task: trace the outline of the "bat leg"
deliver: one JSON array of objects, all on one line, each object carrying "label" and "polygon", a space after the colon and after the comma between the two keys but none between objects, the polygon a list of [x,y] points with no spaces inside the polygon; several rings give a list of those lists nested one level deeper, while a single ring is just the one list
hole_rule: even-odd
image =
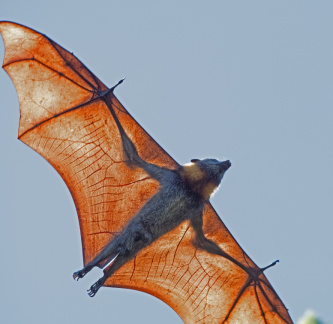
[{"label": "bat leg", "polygon": [[108,278],[124,264],[135,257],[136,254],[152,242],[152,238],[151,234],[146,231],[142,225],[140,221],[136,222],[133,222],[126,232],[119,238],[119,244],[117,247],[118,254],[104,270],[104,276],[102,277],[92,285],[88,291],[88,295],[92,298],[97,292],[103,285]]},{"label": "bat leg", "polygon": [[101,253],[99,254],[89,263],[82,269],[73,273],[73,278],[78,281],[79,279],[84,277],[87,273],[97,266],[101,268],[102,268],[118,255],[121,250],[121,240],[122,240],[121,236],[118,236],[106,246],[105,247]]},{"label": "bat leg", "polygon": [[73,279],[77,281],[81,278],[82,278],[90,271],[96,266],[103,268],[104,265],[107,264],[114,259],[115,259],[118,254],[114,253],[110,256],[105,256],[104,258],[104,255],[100,256],[97,256],[93,261],[88,264],[82,269],[73,273]]},{"label": "bat leg", "polygon": [[[103,285],[107,279],[108,278],[125,263],[133,258],[135,254],[133,249],[132,253],[128,253],[124,254],[119,253],[118,255],[108,267],[103,270],[104,274],[104,276],[102,277],[93,284],[88,291],[88,295],[93,298],[97,292]],[[134,250],[136,252],[141,249],[139,248]]]},{"label": "bat leg", "polygon": [[82,269],[73,273],[73,279],[77,281],[81,278],[82,278],[90,271],[96,266],[100,267],[101,268],[106,265],[111,261],[116,258],[119,253],[115,250],[113,245],[111,251],[107,251],[110,249],[106,248],[106,251],[103,252],[99,255]]}]

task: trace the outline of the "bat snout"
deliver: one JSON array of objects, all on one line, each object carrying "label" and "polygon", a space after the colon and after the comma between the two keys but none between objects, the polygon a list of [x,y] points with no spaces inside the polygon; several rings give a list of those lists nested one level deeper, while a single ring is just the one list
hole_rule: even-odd
[{"label": "bat snout", "polygon": [[226,171],[227,170],[231,167],[231,163],[230,160],[226,160],[226,161],[221,162],[221,167],[224,168],[222,169]]}]

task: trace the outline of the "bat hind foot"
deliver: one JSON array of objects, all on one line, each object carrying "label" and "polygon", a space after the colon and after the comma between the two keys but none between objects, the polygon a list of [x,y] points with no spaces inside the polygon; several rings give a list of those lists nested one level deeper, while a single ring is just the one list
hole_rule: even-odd
[{"label": "bat hind foot", "polygon": [[104,281],[102,277],[101,279],[100,279],[91,286],[89,290],[87,290],[90,297],[94,297],[97,292],[102,286],[104,283]]},{"label": "bat hind foot", "polygon": [[78,271],[73,273],[73,279],[77,281],[81,278],[82,278],[89,272],[84,269],[83,269]]}]

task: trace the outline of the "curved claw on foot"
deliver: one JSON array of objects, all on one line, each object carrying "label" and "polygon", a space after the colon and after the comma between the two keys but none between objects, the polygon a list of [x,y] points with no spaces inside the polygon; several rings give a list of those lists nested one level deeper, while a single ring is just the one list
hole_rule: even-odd
[{"label": "curved claw on foot", "polygon": [[103,284],[104,283],[100,280],[99,280],[93,284],[88,291],[88,294],[90,297],[94,297],[97,292],[101,287]]},{"label": "curved claw on foot", "polygon": [[86,273],[87,272],[82,271],[84,270],[80,270],[78,271],[73,273],[73,279],[77,281],[81,278],[83,278]]},{"label": "curved claw on foot", "polygon": [[88,291],[87,289],[88,294],[90,297],[94,297],[96,293],[92,292],[90,288]]}]

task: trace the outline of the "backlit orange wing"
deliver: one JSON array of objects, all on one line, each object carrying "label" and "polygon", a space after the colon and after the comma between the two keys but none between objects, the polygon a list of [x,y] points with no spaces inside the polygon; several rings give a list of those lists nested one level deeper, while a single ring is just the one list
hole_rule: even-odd
[{"label": "backlit orange wing", "polygon": [[[65,181],[73,197],[77,211],[80,225],[84,261],[85,265],[96,256],[110,239],[123,228],[128,221],[157,190],[159,184],[142,170],[128,168],[123,160],[121,140],[118,129],[105,103],[100,98],[100,94],[109,89],[73,55],[47,37],[26,27],[10,22],[0,22],[0,29],[5,45],[5,55],[3,66],[12,79],[18,94],[21,113],[18,138],[39,153],[55,168]],[[191,245],[192,229],[185,222],[141,252],[106,281],[106,286],[129,288],[146,292],[159,298],[171,306],[186,323],[292,323],[287,310],[264,275],[254,279],[246,272],[226,259],[196,249]],[[111,103],[125,131],[136,146],[142,159],[161,166],[175,168],[179,165],[159,146],[129,114],[116,98],[112,96]],[[249,269],[260,271],[234,239],[211,206],[207,205],[204,212],[204,231],[206,236],[219,244],[222,249]]]}]

